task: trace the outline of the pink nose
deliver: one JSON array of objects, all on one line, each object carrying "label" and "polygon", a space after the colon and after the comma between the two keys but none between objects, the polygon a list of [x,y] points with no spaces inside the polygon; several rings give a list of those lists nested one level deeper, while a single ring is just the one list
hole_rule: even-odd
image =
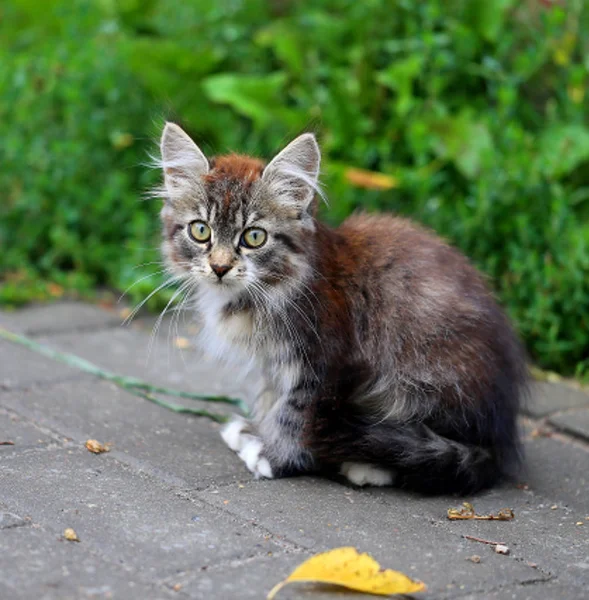
[{"label": "pink nose", "polygon": [[232,268],[231,265],[224,265],[210,264],[211,267],[218,277],[220,279]]}]

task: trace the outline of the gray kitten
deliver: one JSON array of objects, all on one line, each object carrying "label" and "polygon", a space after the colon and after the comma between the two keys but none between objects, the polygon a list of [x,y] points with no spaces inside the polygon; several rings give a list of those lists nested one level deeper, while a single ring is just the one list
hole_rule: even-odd
[{"label": "gray kitten", "polygon": [[308,472],[340,473],[356,485],[396,485],[429,493],[470,493],[492,485],[513,471],[520,458],[516,416],[527,381],[526,357],[508,322],[481,277],[464,256],[430,232],[406,220],[386,215],[354,215],[334,230],[315,219],[321,153],[312,134],[302,134],[268,163],[236,154],[208,159],[178,125],[167,123],[162,136],[164,257],[171,272],[186,282],[197,283],[196,301],[203,325],[202,338],[208,350],[222,357],[252,356],[264,373],[266,386],[257,401],[252,422],[236,418],[225,427],[221,435],[256,477],[279,477]]}]

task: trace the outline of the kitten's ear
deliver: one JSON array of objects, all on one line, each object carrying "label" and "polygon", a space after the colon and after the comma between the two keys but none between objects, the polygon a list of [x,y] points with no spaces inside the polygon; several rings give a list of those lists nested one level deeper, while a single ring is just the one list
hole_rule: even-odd
[{"label": "kitten's ear", "polygon": [[321,195],[318,182],[321,157],[319,147],[313,134],[306,133],[299,136],[284,148],[264,169],[262,179],[277,185],[276,194],[282,199],[290,198],[303,209],[308,209],[317,191]]},{"label": "kitten's ear", "polygon": [[204,154],[189,136],[176,124],[167,121],[162,134],[160,145],[165,186],[170,193],[177,192],[191,186],[199,177],[208,173],[209,169],[209,164]]}]

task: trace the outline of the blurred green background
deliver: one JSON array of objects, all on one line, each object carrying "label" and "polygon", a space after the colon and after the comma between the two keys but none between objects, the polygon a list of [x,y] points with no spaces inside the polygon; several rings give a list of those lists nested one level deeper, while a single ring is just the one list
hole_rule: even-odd
[{"label": "blurred green background", "polygon": [[[0,9],[0,302],[11,305],[73,293],[87,295],[97,288],[119,290],[158,268],[158,201],[141,200],[142,193],[160,177],[146,166],[165,117],[179,121],[209,154],[237,150],[269,157],[302,130],[316,131],[324,148],[324,179],[330,203],[323,217],[335,224],[355,209],[395,211],[423,221],[465,251],[489,277],[525,340],[531,356],[540,366],[585,377],[589,370],[589,11],[582,0],[361,0],[183,0],[3,0]],[[130,298],[138,302],[161,281],[156,273],[131,289]]]}]

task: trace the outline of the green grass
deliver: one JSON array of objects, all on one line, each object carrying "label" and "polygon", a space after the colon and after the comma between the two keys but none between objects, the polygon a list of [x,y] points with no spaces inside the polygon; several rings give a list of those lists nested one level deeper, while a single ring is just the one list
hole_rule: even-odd
[{"label": "green grass", "polygon": [[[324,217],[336,224],[355,209],[394,211],[426,223],[466,252],[486,274],[515,322],[533,358],[541,367],[582,376],[589,372],[589,108],[586,95],[589,79],[589,11],[581,0],[550,8],[537,1],[403,0],[325,0],[282,2],[255,0],[165,2],[161,0],[113,2],[9,0],[2,5],[0,24],[0,189],[4,190],[0,213],[0,302],[11,305],[73,292],[84,295],[99,287],[122,290],[147,273],[155,273],[130,290],[131,301],[145,297],[158,283],[158,201],[141,201],[141,195],[160,175],[145,166],[165,117],[179,120],[209,153],[237,150],[268,157],[302,130],[316,130],[325,152],[324,177],[330,203]],[[349,168],[363,168],[390,176],[395,186],[387,191],[355,186],[348,181]]]}]

